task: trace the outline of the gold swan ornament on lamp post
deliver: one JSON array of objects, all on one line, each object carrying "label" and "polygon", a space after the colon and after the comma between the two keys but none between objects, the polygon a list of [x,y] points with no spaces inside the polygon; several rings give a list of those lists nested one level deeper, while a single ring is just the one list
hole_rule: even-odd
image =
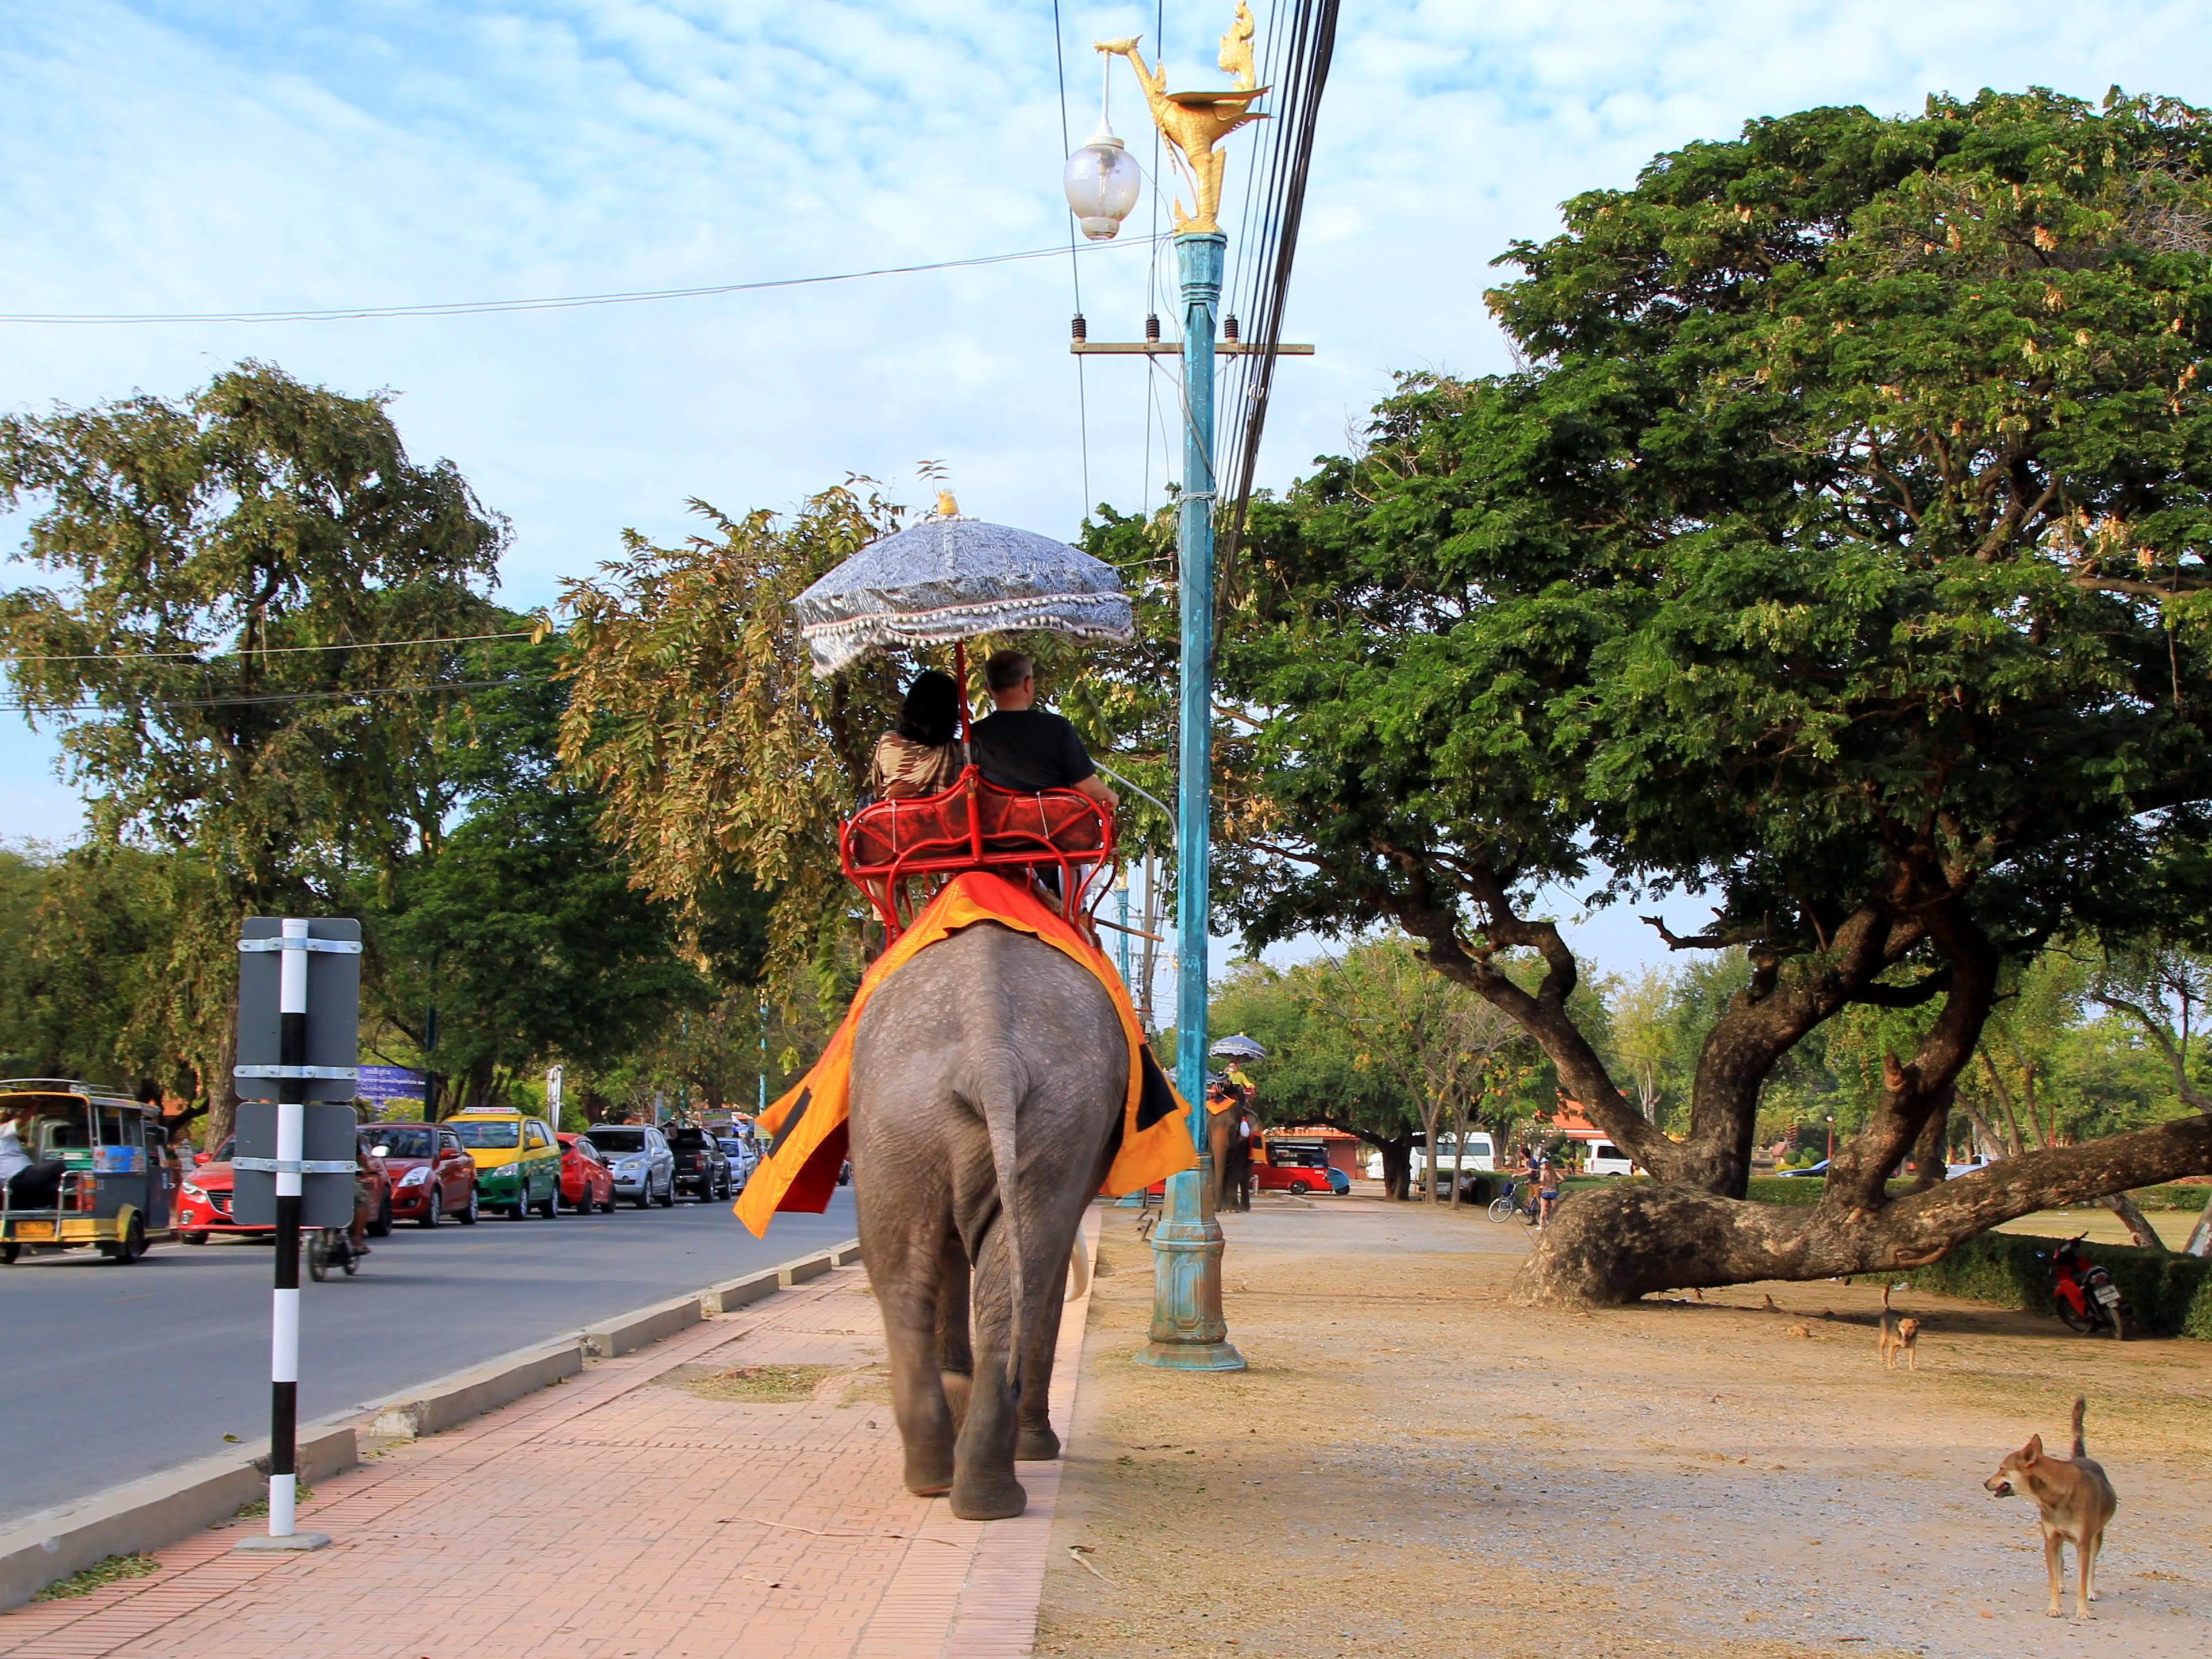
[{"label": "gold swan ornament on lamp post", "polygon": [[1157,67],[1148,69],[1139,49],[1141,36],[1094,42],[1096,51],[1127,58],[1143,89],[1157,128],[1170,143],[1194,191],[1196,210],[1187,215],[1179,198],[1170,202],[1176,234],[1216,234],[1225,159],[1214,149],[1220,140],[1241,126],[1269,118],[1249,106],[1271,88],[1256,85],[1252,44],[1256,27],[1248,3],[1240,0],[1231,30],[1222,37],[1217,65],[1234,76],[1236,86],[1228,89],[1168,92],[1163,57]]}]

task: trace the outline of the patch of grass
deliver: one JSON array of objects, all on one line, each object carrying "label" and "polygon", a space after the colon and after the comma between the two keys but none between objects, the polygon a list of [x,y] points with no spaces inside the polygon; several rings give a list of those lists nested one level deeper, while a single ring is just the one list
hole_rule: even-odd
[{"label": "patch of grass", "polygon": [[703,1399],[753,1403],[798,1403],[811,1400],[817,1387],[838,1370],[837,1366],[818,1365],[751,1366],[690,1377],[679,1385],[686,1391]]},{"label": "patch of grass", "polygon": [[49,1584],[32,1595],[33,1601],[49,1601],[86,1595],[114,1583],[150,1576],[159,1571],[159,1564],[149,1555],[137,1553],[129,1555],[112,1555],[67,1577]]},{"label": "patch of grass", "polygon": [[[269,1512],[268,1500],[265,1495],[240,1506],[234,1510],[233,1519],[236,1521],[266,1518]],[[313,1487],[302,1482],[295,1486],[295,1504],[310,1501],[314,1496]]]}]

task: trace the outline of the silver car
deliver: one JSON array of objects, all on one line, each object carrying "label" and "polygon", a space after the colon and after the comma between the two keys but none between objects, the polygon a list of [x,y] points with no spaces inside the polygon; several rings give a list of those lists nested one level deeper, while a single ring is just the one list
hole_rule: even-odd
[{"label": "silver car", "polygon": [[723,1151],[729,1160],[732,1188],[741,1192],[760,1160],[756,1143],[747,1136],[724,1135],[719,1138]]},{"label": "silver car", "polygon": [[591,1127],[588,1136],[612,1171],[616,1200],[628,1200],[641,1209],[656,1202],[669,1208],[675,1203],[675,1158],[662,1132],[650,1126],[598,1124]]}]

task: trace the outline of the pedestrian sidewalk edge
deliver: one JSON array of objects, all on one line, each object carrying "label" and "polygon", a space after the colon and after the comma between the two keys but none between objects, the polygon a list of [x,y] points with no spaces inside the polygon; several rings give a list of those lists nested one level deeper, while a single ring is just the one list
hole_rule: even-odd
[{"label": "pedestrian sidewalk edge", "polygon": [[[592,1325],[561,1341],[536,1344],[302,1429],[296,1450],[300,1477],[307,1483],[350,1468],[359,1462],[359,1437],[419,1437],[442,1431],[582,1371],[587,1359],[628,1354],[716,1314],[732,1312],[860,1259],[855,1239]],[[0,1612],[23,1603],[45,1587],[107,1558],[158,1550],[233,1515],[239,1507],[266,1494],[266,1442],[258,1449],[227,1452],[25,1517],[0,1531]]]}]

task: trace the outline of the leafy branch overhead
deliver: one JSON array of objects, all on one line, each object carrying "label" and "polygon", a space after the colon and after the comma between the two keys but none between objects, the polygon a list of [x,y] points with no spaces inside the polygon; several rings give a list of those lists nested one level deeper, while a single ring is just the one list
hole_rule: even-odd
[{"label": "leafy branch overhead", "polygon": [[[1528,367],[1478,382],[1411,376],[1376,413],[1364,453],[1325,461],[1249,547],[1249,594],[1230,637],[1228,690],[1271,715],[1258,735],[1275,829],[1231,868],[1224,898],[1259,939],[1393,921],[1425,943],[1431,963],[1516,1018],[1600,1127],[1663,1180],[1719,1197],[1742,1194],[1760,1085],[1806,1035],[1852,1006],[1927,1006],[1911,1045],[1887,1057],[1881,1106],[1837,1157],[1826,1207],[1772,1247],[1801,1261],[1899,1261],[2039,1201],[2212,1164],[2212,1125],[2169,1124],[1893,1201],[1886,1185],[1907,1158],[1936,1168],[1956,1082],[1998,997],[2001,967],[2063,933],[2122,936],[2206,914],[2212,401],[2198,365],[2212,340],[2212,122],[2172,101],[2114,97],[2103,110],[2034,91],[1932,101],[1916,118],[1815,109],[1656,159],[1632,188],[1576,198],[1561,235],[1508,253],[1520,275],[1490,297]],[[1582,969],[1543,913],[1547,888],[1585,886],[1603,869],[1599,902],[1702,894],[1716,921],[1685,948],[1743,945],[1753,971],[1707,1033],[1679,1139],[1644,1118],[1568,1008]],[[1526,988],[1496,965],[1501,951],[1535,952],[1547,971]]]}]

